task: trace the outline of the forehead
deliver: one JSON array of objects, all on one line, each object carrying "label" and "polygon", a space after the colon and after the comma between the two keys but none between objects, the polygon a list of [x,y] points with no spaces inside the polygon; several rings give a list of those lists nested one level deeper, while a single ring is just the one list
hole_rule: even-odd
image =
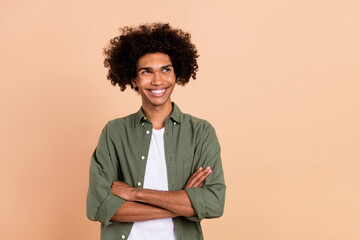
[{"label": "forehead", "polygon": [[138,68],[149,67],[155,68],[167,65],[172,64],[172,63],[169,56],[168,55],[163,53],[158,52],[156,53],[150,53],[146,54],[139,58],[138,63]]}]

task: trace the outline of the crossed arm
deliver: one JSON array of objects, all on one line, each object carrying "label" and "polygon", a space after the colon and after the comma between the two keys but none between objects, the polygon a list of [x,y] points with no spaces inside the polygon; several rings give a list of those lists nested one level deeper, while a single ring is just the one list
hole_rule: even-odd
[{"label": "crossed arm", "polygon": [[[173,191],[162,191],[147,189],[134,188],[120,181],[113,182],[111,189],[114,195],[126,200],[112,217],[111,221],[120,222],[133,222],[154,219],[180,216],[189,217],[197,215],[185,190]],[[184,188],[202,187],[206,179],[212,171],[209,167],[203,169],[199,168],[189,179]]]}]

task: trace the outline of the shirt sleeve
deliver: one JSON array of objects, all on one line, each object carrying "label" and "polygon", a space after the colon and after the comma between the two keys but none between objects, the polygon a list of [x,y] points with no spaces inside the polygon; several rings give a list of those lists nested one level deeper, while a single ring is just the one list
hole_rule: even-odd
[{"label": "shirt sleeve", "polygon": [[222,216],[224,209],[226,188],[220,154],[220,147],[214,128],[210,124],[206,122],[206,126],[204,127],[204,131],[201,137],[201,141],[197,147],[196,151],[199,155],[199,162],[200,166],[205,167],[210,166],[213,171],[206,179],[205,183],[202,188],[197,187],[184,189],[186,192],[190,200],[197,215],[187,219],[194,221],[199,221],[205,218],[216,218]]},{"label": "shirt sleeve", "polygon": [[125,200],[118,197],[112,194],[111,189],[112,182],[118,180],[118,169],[119,165],[117,160],[111,157],[109,150],[108,141],[107,124],[102,131],[98,144],[91,158],[89,178],[89,186],[86,203],[86,214],[89,220],[98,221],[106,225],[111,224],[111,218],[119,208]]}]

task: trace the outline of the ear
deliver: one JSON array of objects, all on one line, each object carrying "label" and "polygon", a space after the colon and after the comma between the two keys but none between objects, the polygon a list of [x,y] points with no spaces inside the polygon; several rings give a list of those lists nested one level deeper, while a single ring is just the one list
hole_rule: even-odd
[{"label": "ear", "polygon": [[134,88],[137,88],[138,87],[136,81],[135,77],[134,76],[131,80],[131,83]]}]

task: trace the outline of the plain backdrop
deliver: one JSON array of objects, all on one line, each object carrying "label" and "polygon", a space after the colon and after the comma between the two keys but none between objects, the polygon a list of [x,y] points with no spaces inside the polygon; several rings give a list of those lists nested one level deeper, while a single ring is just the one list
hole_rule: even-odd
[{"label": "plain backdrop", "polygon": [[140,96],[130,89],[122,93],[106,79],[107,70],[103,66],[102,50],[118,33],[118,27],[157,21],[166,22],[191,33],[200,55],[198,78],[184,87],[177,87],[172,98],[180,107],[182,111],[210,121],[215,128],[222,147],[222,157],[227,187],[225,213],[220,219],[203,220],[204,239],[285,240],[360,240],[360,82],[360,2],[347,0],[284,0],[160,1],[90,1],[47,1],[43,0],[21,1],[0,1],[0,76],[1,80],[0,189],[0,239],[29,240],[99,239],[100,223],[87,220],[85,213],[85,205],[90,157],[95,148],[102,128],[109,120],[136,112],[141,104]]}]

